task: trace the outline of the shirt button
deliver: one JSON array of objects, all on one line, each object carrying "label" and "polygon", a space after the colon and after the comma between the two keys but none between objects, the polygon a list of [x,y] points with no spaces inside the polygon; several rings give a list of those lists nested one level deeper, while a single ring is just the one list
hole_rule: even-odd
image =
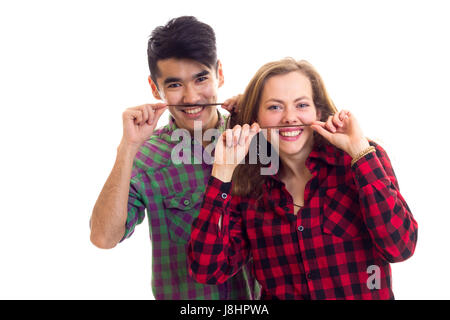
[{"label": "shirt button", "polygon": [[298,232],[299,230],[300,232],[304,231],[304,227],[302,226],[298,226],[297,230],[298,228]]},{"label": "shirt button", "polygon": [[228,198],[227,197],[227,194],[226,193],[222,193],[221,197],[224,199]]},{"label": "shirt button", "polygon": [[183,203],[185,204],[183,205],[187,205],[186,206],[190,204],[190,201],[186,199],[186,201],[185,199]]}]

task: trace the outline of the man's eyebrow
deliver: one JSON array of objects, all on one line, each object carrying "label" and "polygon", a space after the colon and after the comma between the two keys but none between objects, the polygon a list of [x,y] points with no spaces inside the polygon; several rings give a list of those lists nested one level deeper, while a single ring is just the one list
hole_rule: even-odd
[{"label": "man's eyebrow", "polygon": [[[164,85],[171,83],[178,82],[182,82],[182,80],[181,78],[173,77],[169,77],[164,80]],[[211,73],[207,70],[204,70],[192,76],[192,79],[195,79],[204,76],[208,75]]]},{"label": "man's eyebrow", "polygon": [[194,79],[195,79],[199,77],[205,76],[210,74],[211,73],[207,70],[204,70],[196,74],[191,78]]},{"label": "man's eyebrow", "polygon": [[173,77],[169,77],[164,80],[164,85],[171,83],[177,82],[181,82],[181,80],[182,79]]}]

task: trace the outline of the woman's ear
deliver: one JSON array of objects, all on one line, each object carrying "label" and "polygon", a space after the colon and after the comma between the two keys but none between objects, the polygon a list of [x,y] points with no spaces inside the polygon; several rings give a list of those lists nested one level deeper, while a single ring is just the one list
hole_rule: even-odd
[{"label": "woman's ear", "polygon": [[148,78],[148,81],[150,85],[152,92],[153,96],[158,100],[163,100],[160,94],[158,89],[157,84],[155,84],[150,75]]}]

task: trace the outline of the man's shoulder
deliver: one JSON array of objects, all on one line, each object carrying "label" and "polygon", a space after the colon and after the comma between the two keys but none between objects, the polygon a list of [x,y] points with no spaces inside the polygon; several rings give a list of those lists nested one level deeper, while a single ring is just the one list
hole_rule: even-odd
[{"label": "man's shoulder", "polygon": [[152,136],[147,140],[143,143],[135,157],[135,165],[142,168],[142,169],[155,171],[167,166],[171,164],[171,154],[173,147],[173,142],[171,142],[170,130],[169,130],[168,126],[164,126],[155,130]]}]

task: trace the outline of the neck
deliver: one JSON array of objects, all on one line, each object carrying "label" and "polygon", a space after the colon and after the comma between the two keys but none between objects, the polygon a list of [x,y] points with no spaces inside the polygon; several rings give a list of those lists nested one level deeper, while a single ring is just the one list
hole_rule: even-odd
[{"label": "neck", "polygon": [[282,165],[281,168],[280,177],[282,180],[288,178],[292,178],[296,179],[311,175],[305,164],[308,157],[312,150],[313,146],[313,139],[310,139],[298,153],[289,155],[280,153],[280,160]]}]

